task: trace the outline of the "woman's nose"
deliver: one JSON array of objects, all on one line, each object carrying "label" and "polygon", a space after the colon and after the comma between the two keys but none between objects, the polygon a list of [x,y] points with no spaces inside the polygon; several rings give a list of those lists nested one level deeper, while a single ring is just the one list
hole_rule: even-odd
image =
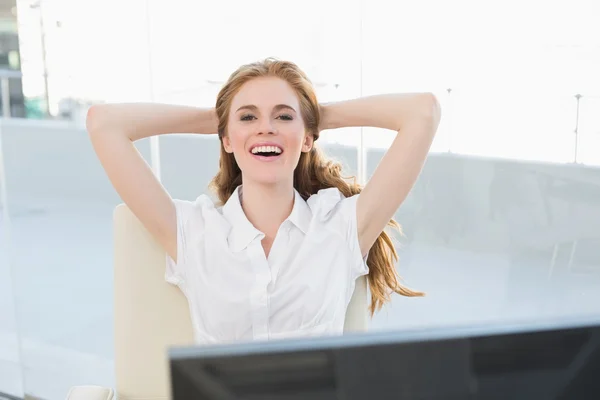
[{"label": "woman's nose", "polygon": [[271,120],[267,118],[263,118],[259,126],[259,130],[258,134],[274,134],[275,132],[274,127]]}]

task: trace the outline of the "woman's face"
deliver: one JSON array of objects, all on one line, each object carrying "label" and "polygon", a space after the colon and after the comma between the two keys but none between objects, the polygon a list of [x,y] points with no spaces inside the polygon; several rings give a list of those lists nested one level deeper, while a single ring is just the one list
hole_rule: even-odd
[{"label": "woman's face", "polygon": [[300,110],[298,96],[285,80],[274,77],[254,78],[244,84],[232,100],[226,135],[222,138],[225,151],[233,154],[241,170],[244,182],[252,181],[258,183],[271,184],[293,180],[293,172],[296,167],[301,153],[310,151],[313,141],[311,135],[307,135]]}]

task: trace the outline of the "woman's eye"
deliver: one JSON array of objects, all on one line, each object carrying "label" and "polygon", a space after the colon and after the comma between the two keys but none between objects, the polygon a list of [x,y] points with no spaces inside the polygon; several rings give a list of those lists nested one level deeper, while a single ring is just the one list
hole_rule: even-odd
[{"label": "woman's eye", "polygon": [[249,121],[255,118],[254,116],[250,114],[245,114],[247,115],[243,115],[241,118],[242,121]]},{"label": "woman's eye", "polygon": [[293,117],[291,115],[287,114],[283,114],[278,117],[279,118],[283,120],[289,121],[293,120]]}]

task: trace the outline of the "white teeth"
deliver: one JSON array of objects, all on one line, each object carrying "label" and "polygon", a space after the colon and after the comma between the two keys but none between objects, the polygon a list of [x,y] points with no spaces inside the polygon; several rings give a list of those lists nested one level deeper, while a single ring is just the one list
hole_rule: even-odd
[{"label": "white teeth", "polygon": [[274,146],[257,146],[252,149],[252,153],[254,154],[261,153],[274,153],[279,154],[283,151],[278,147]]}]

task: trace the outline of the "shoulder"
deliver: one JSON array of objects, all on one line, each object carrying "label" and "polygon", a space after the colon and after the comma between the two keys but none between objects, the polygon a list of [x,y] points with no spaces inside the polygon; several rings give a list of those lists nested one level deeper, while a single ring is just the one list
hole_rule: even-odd
[{"label": "shoulder", "polygon": [[[357,200],[360,194],[357,194],[347,197],[336,188],[329,188],[320,191],[306,200],[313,214],[313,218],[319,219],[316,225],[320,232],[333,232],[345,243],[343,248],[348,250],[348,252],[344,251],[344,256],[340,257],[341,263],[349,259],[343,257],[350,257],[349,264],[354,266],[353,269],[359,275],[353,275],[353,279],[360,275],[368,274],[368,268],[366,262],[361,253],[358,237],[357,220]],[[336,243],[331,241],[330,245],[334,245]]]},{"label": "shoulder", "polygon": [[355,216],[355,206],[358,195],[347,197],[342,194],[340,190],[334,187],[332,188],[322,189],[308,199],[307,203],[313,214],[320,219],[343,218],[341,219],[352,218]]},{"label": "shoulder", "polygon": [[173,199],[173,203],[178,211],[185,212],[183,213],[198,212],[216,210],[215,204],[208,195],[204,194],[199,196],[194,200]]},{"label": "shoulder", "polygon": [[216,207],[212,199],[207,195],[204,194],[199,196],[194,200],[189,200],[173,199],[173,203],[175,207],[177,216],[178,224],[183,226],[192,225],[196,228],[203,226],[221,216],[220,208]]}]

